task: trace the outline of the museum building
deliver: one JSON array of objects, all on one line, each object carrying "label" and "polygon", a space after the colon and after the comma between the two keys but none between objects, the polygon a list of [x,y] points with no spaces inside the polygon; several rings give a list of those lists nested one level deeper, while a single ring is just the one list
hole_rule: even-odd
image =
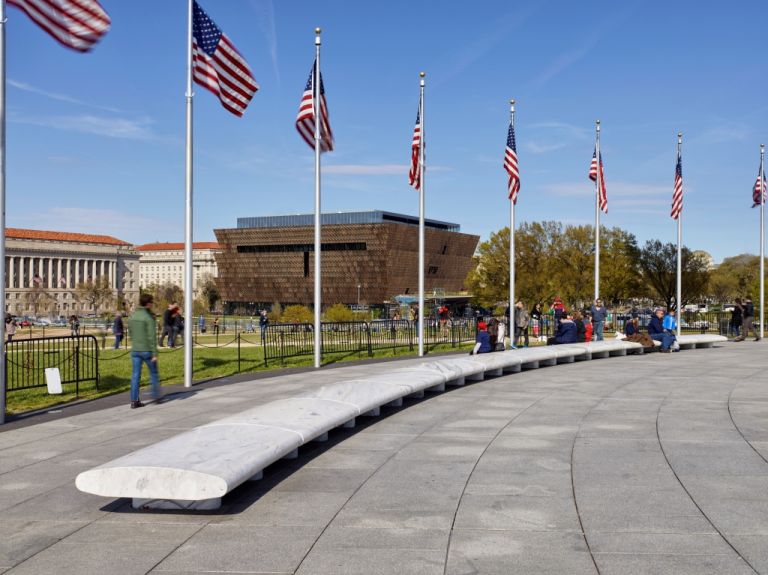
[{"label": "museum building", "polygon": [[[336,303],[378,305],[400,294],[418,294],[418,217],[377,210],[322,214],[322,300],[325,307]],[[313,305],[314,297],[314,214],[237,218],[237,228],[214,230],[220,247],[215,255],[219,274],[217,282],[222,299],[229,309],[243,308],[252,310],[267,306],[272,303]],[[474,265],[473,258],[480,236],[461,233],[459,224],[430,220],[425,220],[425,293],[440,290],[451,292],[463,290],[465,278]]]}]

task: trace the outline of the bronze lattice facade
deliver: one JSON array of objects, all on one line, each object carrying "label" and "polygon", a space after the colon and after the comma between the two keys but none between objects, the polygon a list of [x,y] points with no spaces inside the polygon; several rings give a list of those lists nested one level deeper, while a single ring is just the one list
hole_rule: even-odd
[{"label": "bronze lattice facade", "polygon": [[[360,303],[378,305],[398,294],[416,294],[418,290],[418,229],[415,218],[384,212],[356,212],[348,214],[325,214],[322,229],[322,298],[324,306],[338,303],[351,304]],[[238,221],[239,228],[214,230],[221,249],[216,255],[219,276],[217,280],[223,302],[233,305],[266,304],[272,303],[313,305],[314,297],[314,227],[306,224],[308,216],[282,216],[274,218],[244,218]],[[474,265],[472,258],[480,237],[458,232],[458,225],[428,220],[425,230],[425,290],[427,294],[441,288],[447,291],[460,291],[463,287],[465,278]]]}]

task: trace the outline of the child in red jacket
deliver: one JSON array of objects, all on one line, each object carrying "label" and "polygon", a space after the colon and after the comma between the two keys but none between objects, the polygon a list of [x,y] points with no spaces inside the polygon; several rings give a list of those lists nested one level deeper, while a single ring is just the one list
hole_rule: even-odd
[{"label": "child in red jacket", "polygon": [[585,342],[592,342],[593,332],[593,326],[590,315],[585,315],[584,319],[585,329]]}]

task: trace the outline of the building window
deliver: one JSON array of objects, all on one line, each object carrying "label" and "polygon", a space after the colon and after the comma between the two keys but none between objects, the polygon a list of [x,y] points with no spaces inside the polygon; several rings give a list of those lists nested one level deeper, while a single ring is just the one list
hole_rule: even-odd
[{"label": "building window", "polygon": [[[237,253],[275,253],[298,252],[314,252],[314,244],[275,244],[273,245],[241,245],[237,246]],[[320,246],[322,251],[362,251],[367,250],[367,244],[364,242],[342,242],[338,243],[324,243]]]},{"label": "building window", "polygon": [[304,251],[303,254],[304,274],[304,278],[309,277],[309,251]]},{"label": "building window", "polygon": [[438,270],[438,267],[436,266],[429,266],[428,271],[428,275],[433,275],[437,274]]},{"label": "building window", "polygon": [[442,255],[445,255],[447,252],[448,247],[447,245],[443,245],[442,252],[441,250]]}]

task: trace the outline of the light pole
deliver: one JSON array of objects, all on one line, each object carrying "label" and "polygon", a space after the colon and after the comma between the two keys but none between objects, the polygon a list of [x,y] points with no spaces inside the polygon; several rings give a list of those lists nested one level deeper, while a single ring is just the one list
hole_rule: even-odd
[{"label": "light pole", "polygon": [[358,284],[357,287],[357,304],[359,310],[360,302],[360,296],[361,284]]}]

